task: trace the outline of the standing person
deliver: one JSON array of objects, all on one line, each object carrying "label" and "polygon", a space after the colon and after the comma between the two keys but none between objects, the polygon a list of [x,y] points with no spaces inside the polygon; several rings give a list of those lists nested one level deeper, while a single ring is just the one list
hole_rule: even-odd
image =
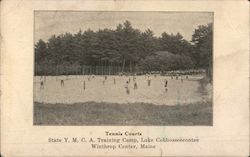
[{"label": "standing person", "polygon": [[84,79],[83,86],[84,91],[86,88],[85,80]]},{"label": "standing person", "polygon": [[183,83],[183,78],[181,76],[181,83]]},{"label": "standing person", "polygon": [[188,75],[187,74],[186,79],[188,79]]},{"label": "standing person", "polygon": [[116,80],[115,77],[113,78],[114,84],[116,84]]},{"label": "standing person", "polygon": [[128,80],[125,85],[126,93],[129,94],[130,94],[129,84]]},{"label": "standing person", "polygon": [[165,87],[169,86],[168,85],[168,80],[166,80],[165,83]]},{"label": "standing person", "polygon": [[138,82],[134,81],[134,89],[137,89],[138,88],[137,83]]},{"label": "standing person", "polygon": [[64,87],[64,80],[62,78],[61,80],[60,83],[61,81],[61,86]]},{"label": "standing person", "polygon": [[44,84],[43,79],[40,83],[40,89],[44,89]]},{"label": "standing person", "polygon": [[165,87],[164,85],[165,89],[166,93],[168,90],[167,86],[168,88],[168,80],[165,81]]},{"label": "standing person", "polygon": [[149,76],[148,78],[148,86],[152,85],[151,84],[151,80]]}]

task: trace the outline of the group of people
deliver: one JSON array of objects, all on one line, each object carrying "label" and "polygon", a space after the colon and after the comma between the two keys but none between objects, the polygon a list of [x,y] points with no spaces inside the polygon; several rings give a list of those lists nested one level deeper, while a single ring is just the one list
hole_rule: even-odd
[{"label": "group of people", "polygon": [[[126,93],[129,94],[130,92],[129,84],[130,82],[130,78],[129,78],[125,85]],[[149,74],[146,74],[145,77],[146,80],[147,78],[147,85],[150,86],[151,86],[151,78]],[[166,79],[164,83],[164,87],[166,92],[168,91],[168,80]],[[134,89],[137,89],[138,88],[137,83],[135,80],[136,78],[135,76],[133,77],[134,83]],[[183,77],[180,77],[181,83],[183,83]],[[179,78],[179,76],[174,77],[176,78],[177,81]],[[175,76],[171,76],[171,79],[175,79],[173,77]],[[188,76],[186,76],[186,79],[188,79]],[[153,76],[156,77],[156,75]]]},{"label": "group of people", "polygon": [[[126,82],[125,87],[127,95],[128,94],[130,94],[130,90],[129,86],[130,82],[130,77],[127,82],[126,80]],[[147,78],[147,85],[150,86],[151,86],[151,80],[150,75],[146,74],[145,77],[146,80]],[[138,89],[138,86],[136,81],[136,77],[134,76],[133,75],[134,87],[133,89]],[[168,80],[165,80],[165,84],[164,85],[165,91],[168,91]],[[153,76],[156,77],[156,75]]]},{"label": "group of people", "polygon": [[[128,94],[130,94],[130,90],[129,86],[130,82],[130,76],[127,82],[126,80],[126,82],[125,87],[127,95]],[[136,78],[137,77],[133,76],[133,85],[134,85],[133,89],[136,89],[134,90],[138,89],[138,86],[136,80]]]},{"label": "group of people", "polygon": [[[131,81],[131,77],[128,77],[128,78],[125,84],[126,93],[129,94],[130,94],[130,87]],[[44,84],[46,80],[46,76],[41,76],[40,79],[40,89],[44,89]],[[136,79],[136,75],[135,75],[133,76],[132,77],[133,82],[132,85],[133,83],[133,88],[134,90],[138,89],[138,85]],[[151,77],[148,73],[147,75],[146,73],[145,78],[147,81],[147,85],[150,86],[151,86]],[[168,91],[168,80],[166,79],[164,83],[164,87],[166,92]],[[64,80],[66,80],[62,78],[58,80],[60,80],[60,83],[61,87],[64,87]],[[103,76],[103,82],[102,80],[103,85],[105,85],[105,81],[106,82],[108,78],[105,74],[105,76]],[[95,78],[95,75],[91,75],[87,77],[87,80],[90,81],[90,80]],[[84,79],[83,84],[83,88],[85,91],[86,87],[86,83]],[[113,83],[115,86],[116,82],[116,78],[114,77],[113,77]],[[182,83],[183,81],[183,77],[180,77],[181,81]],[[177,76],[175,78],[177,80],[180,78]],[[174,79],[174,77],[175,76],[171,76],[171,79]],[[186,76],[186,79],[188,79],[188,76]],[[156,75],[153,76],[156,77]]]}]

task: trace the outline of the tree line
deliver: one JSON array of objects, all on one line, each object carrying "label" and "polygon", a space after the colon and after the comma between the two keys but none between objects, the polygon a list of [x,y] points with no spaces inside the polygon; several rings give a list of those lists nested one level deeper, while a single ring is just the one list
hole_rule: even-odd
[{"label": "tree line", "polygon": [[110,74],[117,74],[123,72],[130,73],[155,71],[162,72],[172,70],[205,69],[211,74],[212,60],[212,24],[198,26],[194,31],[191,42],[184,39],[180,33],[174,34],[170,34],[163,32],[159,38],[155,36],[152,30],[148,29],[144,31],[133,28],[131,23],[126,20],[123,24],[119,24],[115,29],[102,29],[95,31],[89,29],[83,32],[82,30],[75,34],[67,33],[51,36],[46,43],[42,38],[35,45],[35,75],[50,75],[73,74],[101,74],[105,75]]}]

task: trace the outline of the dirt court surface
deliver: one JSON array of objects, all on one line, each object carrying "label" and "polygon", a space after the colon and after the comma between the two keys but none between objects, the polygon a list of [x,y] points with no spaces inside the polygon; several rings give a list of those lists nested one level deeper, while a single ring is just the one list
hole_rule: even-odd
[{"label": "dirt court surface", "polygon": [[[39,76],[34,77],[34,102],[57,104],[56,103],[70,104],[94,101],[99,103],[103,102],[124,104],[133,103],[150,103],[156,105],[166,105],[171,106],[180,104],[181,105],[189,104],[204,101],[204,95],[199,91],[200,84],[198,80],[202,78],[202,76],[191,76],[187,79],[183,75],[183,82],[180,77],[178,79],[165,76],[149,76],[151,82],[149,87],[148,84],[148,78],[144,76],[136,76],[136,82],[139,89],[134,89],[134,82],[132,76],[107,76],[107,79],[105,80],[104,76],[89,76],[85,75],[79,76],[46,76],[46,78],[42,78]],[[126,93],[125,85],[130,79],[129,88],[130,94]],[[41,89],[40,81],[44,81],[44,87],[45,88]],[[168,83],[167,92],[164,86],[167,79]],[[61,79],[64,83],[64,86],[61,85]],[[84,87],[84,80],[85,82],[85,90]],[[209,97],[209,95],[205,96],[205,97]]]}]

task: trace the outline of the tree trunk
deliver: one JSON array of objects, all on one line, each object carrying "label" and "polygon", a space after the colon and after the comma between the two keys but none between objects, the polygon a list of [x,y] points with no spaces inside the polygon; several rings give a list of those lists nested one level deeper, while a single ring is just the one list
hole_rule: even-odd
[{"label": "tree trunk", "polygon": [[130,73],[132,73],[132,64],[130,59]]},{"label": "tree trunk", "polygon": [[125,62],[125,57],[123,60],[122,70],[122,74],[124,72]]},{"label": "tree trunk", "polygon": [[106,75],[106,60],[104,60],[104,75]]},{"label": "tree trunk", "polygon": [[112,62],[110,62],[110,75],[112,75]]},{"label": "tree trunk", "polygon": [[83,73],[85,76],[85,70],[86,68],[84,64]]},{"label": "tree trunk", "polygon": [[110,61],[108,61],[109,65],[108,66],[108,75],[110,75]]},{"label": "tree trunk", "polygon": [[56,63],[56,82],[58,78],[58,76],[57,78],[58,74],[58,65]]},{"label": "tree trunk", "polygon": [[103,64],[101,60],[101,63],[102,75],[104,75],[103,68]]},{"label": "tree trunk", "polygon": [[139,72],[138,71],[138,67],[136,66],[138,66],[135,62],[135,73]]}]

